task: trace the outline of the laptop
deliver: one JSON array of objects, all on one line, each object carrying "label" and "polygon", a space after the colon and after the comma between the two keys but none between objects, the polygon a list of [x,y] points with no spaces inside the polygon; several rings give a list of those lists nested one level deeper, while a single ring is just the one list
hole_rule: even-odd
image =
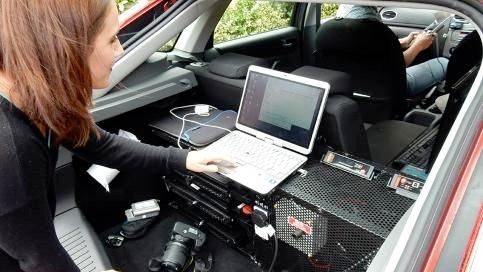
[{"label": "laptop", "polygon": [[262,195],[269,193],[289,176],[300,168],[307,160],[306,156],[312,151],[315,140],[330,87],[328,83],[257,66],[250,66],[248,72],[236,121],[235,130],[208,146],[205,150],[224,153],[233,158],[236,163],[236,167],[224,167],[219,164],[219,173],[240,184]]}]

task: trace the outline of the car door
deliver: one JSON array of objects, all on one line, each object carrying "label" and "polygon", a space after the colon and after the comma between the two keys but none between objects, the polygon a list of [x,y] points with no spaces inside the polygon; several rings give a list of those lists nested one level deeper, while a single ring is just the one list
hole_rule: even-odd
[{"label": "car door", "polygon": [[300,58],[301,42],[299,29],[295,26],[294,19],[296,13],[299,5],[289,2],[256,1],[254,0],[241,0],[237,1],[232,1],[218,23],[214,31],[212,40],[213,48],[209,49],[220,54],[224,54],[229,52],[263,58],[269,61],[274,69],[290,71],[300,65]]}]

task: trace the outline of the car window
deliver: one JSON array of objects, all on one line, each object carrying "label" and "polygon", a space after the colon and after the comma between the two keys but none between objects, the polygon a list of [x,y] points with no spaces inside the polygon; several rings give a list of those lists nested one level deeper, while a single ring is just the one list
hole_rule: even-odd
[{"label": "car window", "polygon": [[339,4],[330,4],[327,3],[323,4],[320,10],[320,17],[321,19],[333,17],[335,16],[339,7]]},{"label": "car window", "polygon": [[162,46],[161,47],[158,51],[161,52],[168,52],[172,51],[180,34],[179,34],[172,38]]},{"label": "car window", "polygon": [[119,13],[123,13],[130,9],[136,2],[139,2],[135,0],[116,0],[117,10],[118,8]]},{"label": "car window", "polygon": [[256,34],[289,26],[290,24],[295,4],[294,3],[290,3],[267,1],[245,0],[233,0],[228,7],[217,26],[214,33],[214,44],[220,43]]},{"label": "car window", "polygon": [[176,0],[116,0],[117,7],[120,14],[120,31],[118,35],[120,41],[124,49],[126,49],[146,33],[155,26],[158,19],[161,16],[177,2]]}]

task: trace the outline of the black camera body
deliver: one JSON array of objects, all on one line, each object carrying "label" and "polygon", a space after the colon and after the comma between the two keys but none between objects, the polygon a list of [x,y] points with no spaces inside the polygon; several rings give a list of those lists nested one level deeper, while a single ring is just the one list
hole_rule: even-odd
[{"label": "black camera body", "polygon": [[206,235],[198,229],[180,222],[176,222],[172,231],[171,240],[166,245],[164,253],[160,263],[163,271],[175,272],[180,271],[183,269],[189,256],[194,255],[199,250],[206,240]]}]

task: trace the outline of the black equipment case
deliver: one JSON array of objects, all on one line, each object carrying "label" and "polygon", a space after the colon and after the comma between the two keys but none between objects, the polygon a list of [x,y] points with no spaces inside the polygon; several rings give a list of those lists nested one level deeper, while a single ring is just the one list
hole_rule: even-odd
[{"label": "black equipment case", "polygon": [[[386,186],[396,172],[387,168],[376,170],[371,181],[325,164],[315,161],[306,165],[307,175],[294,177],[281,186],[274,194],[269,207],[270,223],[275,227],[279,245],[278,267],[292,271],[365,271],[382,244],[396,224],[413,203],[412,199],[396,194],[394,190]],[[274,250],[273,238],[267,242],[257,237],[254,242],[257,253],[257,259],[264,265],[270,264]]]}]

